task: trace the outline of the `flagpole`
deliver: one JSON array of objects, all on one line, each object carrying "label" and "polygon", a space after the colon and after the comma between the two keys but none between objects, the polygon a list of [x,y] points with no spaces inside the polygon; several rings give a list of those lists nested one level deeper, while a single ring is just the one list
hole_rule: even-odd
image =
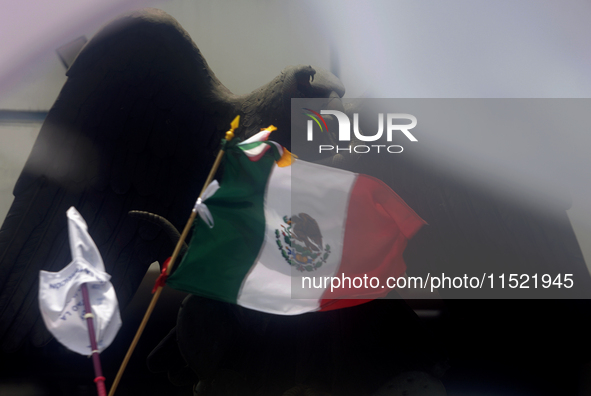
[{"label": "flagpole", "polygon": [[[108,396],[114,396],[115,392],[133,352],[141,336],[158,300],[163,289],[163,284],[159,284],[155,292],[139,327],[122,363],[110,390]],[[169,275],[179,254],[185,240],[191,228],[196,217],[197,211],[193,209],[177,244],[174,249],[173,254],[165,271],[165,276]],[[206,189],[212,181],[215,174],[220,164],[225,150],[220,150],[212,167],[204,185],[199,195],[200,199]],[[236,116],[231,125],[231,129],[227,131],[225,137],[226,141],[231,141],[234,137],[234,130],[238,128],[240,116]]]},{"label": "flagpole", "polygon": [[92,312],[88,291],[86,283],[82,283],[81,288],[85,312],[84,318],[87,320],[88,330],[91,347],[91,354],[93,362],[95,377],[94,382],[96,383],[98,396],[107,396],[105,385],[105,377],[103,376],[98,347],[97,344],[93,320],[94,316]]}]

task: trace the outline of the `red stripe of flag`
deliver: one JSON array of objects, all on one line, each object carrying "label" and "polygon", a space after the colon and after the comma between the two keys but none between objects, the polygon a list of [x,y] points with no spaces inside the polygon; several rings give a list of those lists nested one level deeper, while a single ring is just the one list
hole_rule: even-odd
[{"label": "red stripe of flag", "polygon": [[[350,288],[347,280],[340,288],[336,288],[331,292],[330,287],[325,291],[320,302],[321,311],[329,310],[357,305],[387,295],[390,290],[386,283],[388,278],[402,276],[407,269],[402,255],[408,241],[425,223],[399,196],[380,180],[364,175],[359,175],[356,180],[352,189],[347,214],[342,258],[339,270],[334,274],[342,280],[343,276],[351,279]],[[363,278],[367,274],[367,287],[355,288],[352,283],[355,277]],[[379,278],[379,288],[371,288],[369,280],[373,277]]]}]

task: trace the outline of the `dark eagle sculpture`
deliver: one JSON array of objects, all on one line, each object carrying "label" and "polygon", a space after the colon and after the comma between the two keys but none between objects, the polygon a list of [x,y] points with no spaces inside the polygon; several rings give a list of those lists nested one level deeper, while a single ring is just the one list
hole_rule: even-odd
[{"label": "dark eagle sculpture", "polygon": [[[289,148],[291,98],[341,98],[345,89],[333,74],[308,66],[288,67],[271,82],[247,95],[234,95],[218,80],[187,33],[173,18],[160,10],[146,9],[112,21],[87,43],[67,73],[67,81],[47,117],[14,190],[14,201],[0,232],[0,348],[5,352],[29,353],[32,346],[45,346],[52,339],[40,316],[37,300],[39,270],[57,271],[70,261],[65,212],[74,205],[86,220],[110,275],[122,310],[129,303],[152,261],[164,262],[175,245],[159,226],[128,215],[133,209],[161,215],[179,229],[183,227],[217,153],[223,134],[236,114],[242,116],[237,135],[244,138],[271,124],[279,127],[272,139]],[[413,318],[414,313],[400,300],[378,301],[340,311],[286,318],[254,312],[195,297],[185,302],[178,325],[155,351],[149,364],[158,371],[180,372],[202,378],[201,394],[214,394],[212,386],[224,370],[238,383],[246,383],[251,390],[266,386],[279,394],[293,385],[292,394],[303,394],[308,385],[332,394],[367,394],[378,389],[393,373],[436,366],[437,347],[432,345],[428,332]],[[541,217],[521,206],[499,200],[410,155],[379,165],[374,158],[336,155],[330,163],[358,172],[374,175],[388,184],[430,224],[411,242],[405,258],[410,269],[440,272],[450,268],[523,272],[539,267],[548,272],[567,271],[576,275],[578,290],[590,290],[591,282],[563,205]],[[476,348],[466,342],[468,324],[485,333],[508,317],[519,335],[539,322],[547,325],[544,317],[524,323],[519,303],[471,302],[449,302],[451,317],[442,333],[449,343],[448,354],[464,359]],[[494,339],[480,346],[491,362],[500,360],[506,344],[515,350],[524,346],[519,337],[507,343]],[[544,312],[548,305],[527,304],[535,312]],[[560,358],[559,349],[545,348]],[[331,101],[338,110],[339,100]],[[294,378],[304,384],[290,383]]]},{"label": "dark eagle sculpture", "polygon": [[223,135],[233,117],[240,114],[242,121],[237,133],[241,137],[252,135],[263,125],[275,124],[279,129],[272,138],[289,147],[290,98],[295,97],[314,97],[343,96],[344,88],[335,76],[308,66],[288,67],[273,81],[247,95],[235,96],[218,80],[187,33],[172,17],[157,9],[148,9],[120,18],[104,27],[83,49],[67,73],[68,79],[50,111],[14,190],[15,199],[0,232],[0,337],[2,350],[15,350],[26,338],[39,347],[51,339],[40,317],[36,294],[39,269],[57,271],[70,261],[64,212],[74,205],[86,220],[105,261],[122,307],[131,299],[151,262],[162,261],[171,254],[171,242],[158,227],[127,216],[129,210],[141,210],[159,214],[182,228],[211,166]]}]

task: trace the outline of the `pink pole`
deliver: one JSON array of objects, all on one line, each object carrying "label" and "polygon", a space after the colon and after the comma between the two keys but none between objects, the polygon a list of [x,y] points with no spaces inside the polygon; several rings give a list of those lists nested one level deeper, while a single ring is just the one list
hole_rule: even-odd
[{"label": "pink pole", "polygon": [[97,387],[98,396],[107,396],[106,390],[104,382],[105,378],[102,373],[102,371],[94,327],[93,318],[87,285],[82,283],[81,288],[85,310],[85,317],[87,321],[90,341],[92,352],[92,357],[95,375],[94,381]]}]

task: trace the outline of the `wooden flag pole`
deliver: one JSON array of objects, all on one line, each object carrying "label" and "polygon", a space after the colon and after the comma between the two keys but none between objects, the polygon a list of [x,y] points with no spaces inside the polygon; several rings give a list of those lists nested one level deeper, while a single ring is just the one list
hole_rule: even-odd
[{"label": "wooden flag pole", "polygon": [[[124,359],[117,374],[108,396],[114,396],[115,392],[127,365],[136,346],[151,315],[163,289],[163,285],[158,285],[150,303]],[[193,210],[187,222],[174,251],[166,270],[165,274],[169,275],[179,254],[185,240],[191,228],[196,217],[197,211]],[[212,167],[199,197],[200,199],[206,189],[212,181],[224,155],[224,151],[220,150]],[[231,129],[226,132],[225,138],[228,142],[234,138],[234,130],[238,128],[240,115],[231,122]]]}]

